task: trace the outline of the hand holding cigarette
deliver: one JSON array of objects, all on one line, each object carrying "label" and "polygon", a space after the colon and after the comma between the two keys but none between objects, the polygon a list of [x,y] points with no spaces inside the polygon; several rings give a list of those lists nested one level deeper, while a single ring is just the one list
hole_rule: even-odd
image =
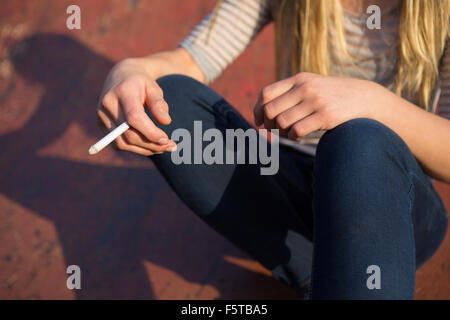
[{"label": "hand holding cigarette", "polygon": [[170,140],[165,132],[156,126],[146,113],[144,107],[148,107],[153,118],[159,123],[165,125],[170,124],[171,119],[168,113],[168,106],[163,97],[163,92],[154,79],[147,74],[139,62],[126,60],[119,63],[112,69],[105,82],[105,87],[98,108],[98,122],[111,132],[89,149],[89,154],[95,154],[115,140],[117,148],[147,156],[176,150],[176,143]]}]

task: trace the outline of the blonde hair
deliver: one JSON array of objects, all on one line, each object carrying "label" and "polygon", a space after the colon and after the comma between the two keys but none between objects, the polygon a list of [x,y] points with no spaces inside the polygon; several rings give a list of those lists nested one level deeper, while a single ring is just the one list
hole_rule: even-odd
[{"label": "blonde hair", "polygon": [[[311,72],[328,76],[330,72],[330,58],[328,50],[328,33],[332,25],[336,33],[337,48],[342,54],[337,56],[346,57],[345,61],[351,61],[351,56],[347,50],[343,20],[342,8],[339,0],[277,0],[275,4],[274,20],[275,24],[275,42],[277,79],[281,77],[281,67],[283,60],[287,55],[286,50],[290,50],[291,64],[291,74],[302,72]],[[399,33],[396,86],[396,93],[401,96],[403,92],[409,95],[418,94],[419,105],[428,111],[430,99],[438,76],[440,59],[443,54],[449,31],[450,0],[402,0]],[[294,36],[291,48],[286,45],[286,38],[287,34]],[[216,14],[222,0],[218,2],[213,13]]]}]

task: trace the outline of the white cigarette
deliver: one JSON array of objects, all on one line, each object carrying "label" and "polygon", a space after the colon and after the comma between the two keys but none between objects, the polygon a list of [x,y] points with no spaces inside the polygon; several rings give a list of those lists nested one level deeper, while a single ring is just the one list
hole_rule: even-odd
[{"label": "white cigarette", "polygon": [[90,147],[89,151],[88,151],[90,155],[96,154],[112,142],[123,133],[130,128],[129,124],[127,122],[123,122],[122,124],[117,127],[96,143]]}]

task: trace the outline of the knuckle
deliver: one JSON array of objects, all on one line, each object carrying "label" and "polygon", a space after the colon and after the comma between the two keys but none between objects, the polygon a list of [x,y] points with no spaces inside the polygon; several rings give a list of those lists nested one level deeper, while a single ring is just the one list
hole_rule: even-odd
[{"label": "knuckle", "polygon": [[139,122],[140,118],[140,116],[139,112],[135,110],[132,110],[126,113],[126,119],[131,126],[135,125]]},{"label": "knuckle", "polygon": [[126,84],[123,82],[119,84],[114,88],[114,91],[118,94],[116,95],[120,96],[124,94],[126,90]]},{"label": "knuckle", "polygon": [[272,115],[274,106],[273,103],[269,103],[265,105],[264,106],[264,114],[267,119],[272,120],[273,116]]},{"label": "knuckle", "polygon": [[101,100],[101,103],[103,107],[107,108],[113,103],[114,99],[113,93],[109,92],[105,94]]},{"label": "knuckle", "polygon": [[135,133],[133,131],[127,130],[125,133],[125,135],[127,139],[130,144],[138,144],[140,141],[139,136]]},{"label": "knuckle", "polygon": [[296,81],[300,82],[305,80],[307,74],[305,72],[302,72],[298,73],[294,76]]},{"label": "knuckle", "polygon": [[136,88],[136,85],[132,83],[134,82],[133,79],[135,78],[130,78],[126,80],[125,80],[116,86],[115,91],[118,94],[116,95],[123,96],[128,94],[134,89],[132,88]]},{"label": "knuckle", "polygon": [[287,120],[284,114],[281,114],[277,116],[275,122],[276,120],[276,126],[277,124],[278,128],[283,129],[283,130],[287,128]]},{"label": "knuckle", "polygon": [[315,95],[312,99],[313,106],[314,104],[317,107],[321,108],[326,106],[326,99],[325,101],[324,97],[316,95],[316,97]]},{"label": "knuckle", "polygon": [[308,95],[312,95],[314,91],[314,89],[312,83],[308,82],[304,84],[303,84],[301,88],[301,89],[303,92],[303,94]]},{"label": "knuckle", "polygon": [[125,150],[126,146],[126,143],[121,139],[116,139],[115,143],[116,143],[117,148],[121,150]]},{"label": "knuckle", "polygon": [[296,137],[302,137],[304,134],[304,130],[302,126],[300,125],[296,125],[293,127],[293,131]]},{"label": "knuckle", "polygon": [[266,101],[271,99],[271,97],[273,90],[271,86],[265,86],[261,91],[261,95],[262,101]]}]

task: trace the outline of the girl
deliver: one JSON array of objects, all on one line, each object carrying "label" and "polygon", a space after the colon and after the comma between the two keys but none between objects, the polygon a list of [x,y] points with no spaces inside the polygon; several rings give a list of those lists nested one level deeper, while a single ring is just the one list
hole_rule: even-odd
[{"label": "girl", "polygon": [[[107,78],[98,110],[99,123],[110,130],[125,120],[133,127],[115,141],[118,148],[150,157],[180,198],[200,217],[213,228],[272,271],[274,276],[298,290],[300,295],[318,299],[410,299],[414,298],[415,272],[438,248],[446,232],[447,213],[429,178],[450,182],[450,48],[446,50],[449,32],[450,1],[390,0],[222,0],[215,8],[176,49],[139,58],[126,59],[115,66]],[[256,126],[279,130],[281,142],[278,173],[272,176],[260,175],[260,165],[210,164],[173,164],[170,153],[177,149],[175,142],[169,139],[175,129],[182,128],[194,132],[194,121],[202,121],[203,130],[214,128],[224,132],[228,128],[248,130],[251,126],[225,100],[207,86],[242,52],[261,29],[271,21],[275,22],[277,70],[278,81],[262,89],[254,110]],[[367,22],[366,8],[370,5],[373,10],[381,9],[381,29]],[[300,148],[290,147],[293,141],[299,141]],[[305,145],[312,146],[312,152],[303,152]]]}]

